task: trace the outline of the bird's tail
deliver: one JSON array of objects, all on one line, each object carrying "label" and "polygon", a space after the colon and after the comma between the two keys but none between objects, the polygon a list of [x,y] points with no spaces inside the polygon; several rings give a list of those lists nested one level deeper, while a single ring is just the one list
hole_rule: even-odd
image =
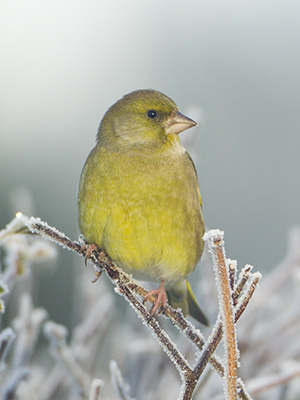
[{"label": "bird's tail", "polygon": [[167,292],[169,303],[173,308],[180,308],[185,316],[189,315],[202,324],[206,326],[210,326],[210,322],[201,309],[196,299],[189,282],[186,279],[185,281],[186,288],[185,286],[183,291],[181,286],[179,290],[179,286],[167,288]]}]

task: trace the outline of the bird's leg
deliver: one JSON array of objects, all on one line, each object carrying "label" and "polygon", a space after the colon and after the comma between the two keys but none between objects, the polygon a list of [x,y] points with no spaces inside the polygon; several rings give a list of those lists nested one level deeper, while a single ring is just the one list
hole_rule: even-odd
[{"label": "bird's leg", "polygon": [[85,253],[85,265],[87,265],[88,258],[89,258],[93,250],[97,249],[97,245],[94,243],[90,244],[86,244],[82,245],[79,252],[82,253],[86,252]]},{"label": "bird's leg", "polygon": [[[85,265],[87,265],[87,262],[93,250],[98,249],[97,245],[94,243],[90,244],[86,244],[82,245],[79,251],[80,254],[85,253]],[[95,275],[92,281],[92,283],[94,283],[98,280],[102,273],[102,270],[100,269],[96,269],[95,271]],[[106,254],[102,251],[100,251],[98,258],[98,259],[100,263],[102,259],[105,255]]]},{"label": "bird's leg", "polygon": [[164,283],[164,279],[161,279],[161,282],[158,288],[159,289],[153,289],[148,292],[144,297],[143,299],[143,303],[148,300],[151,296],[155,296],[157,298],[156,299],[152,308],[151,309],[150,313],[151,317],[155,314],[157,310],[161,307],[164,309],[166,309],[168,305],[167,295],[165,289]]},{"label": "bird's leg", "polygon": [[[103,270],[101,269],[96,269],[95,271],[95,275],[93,281],[92,279],[92,283],[93,283],[97,282],[102,273]],[[99,254],[98,259],[101,264],[102,259],[105,257],[105,253],[102,251],[100,251]]]},{"label": "bird's leg", "polygon": [[93,279],[92,278],[92,283],[96,283],[100,277],[102,273],[102,270],[98,269],[100,270],[95,270],[95,275]]}]

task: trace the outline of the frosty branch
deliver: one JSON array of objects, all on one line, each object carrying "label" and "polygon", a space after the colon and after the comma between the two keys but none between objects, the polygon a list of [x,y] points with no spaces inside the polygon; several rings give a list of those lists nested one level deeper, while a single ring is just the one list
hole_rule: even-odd
[{"label": "frosty branch", "polygon": [[[115,291],[125,298],[136,312],[144,324],[153,332],[155,337],[178,370],[182,382],[181,395],[180,399],[187,400],[191,399],[201,376],[208,362],[224,379],[224,385],[227,399],[251,399],[246,391],[243,382],[237,376],[237,366],[238,358],[237,341],[235,333],[235,325],[247,306],[261,277],[260,273],[251,273],[251,267],[247,266],[243,269],[236,283],[236,264],[225,259],[225,253],[223,237],[223,233],[217,230],[208,232],[205,236],[213,259],[219,297],[220,309],[219,315],[211,334],[207,341],[201,333],[188,321],[184,317],[181,311],[169,307],[161,313],[166,317],[170,319],[173,323],[201,353],[192,367],[169,337],[156,318],[151,318],[147,309],[141,300],[147,292],[146,290],[114,264],[103,251],[96,249],[92,251],[89,258],[95,269],[95,282],[104,270],[115,286]],[[6,228],[7,234],[16,233],[29,230],[81,255],[84,255],[83,246],[85,242],[81,237],[78,243],[70,239],[56,229],[37,218],[27,218],[19,212],[17,216]],[[214,352],[218,346],[224,335],[225,357],[224,364],[219,358],[214,356]],[[154,302],[154,298],[149,299]]]}]

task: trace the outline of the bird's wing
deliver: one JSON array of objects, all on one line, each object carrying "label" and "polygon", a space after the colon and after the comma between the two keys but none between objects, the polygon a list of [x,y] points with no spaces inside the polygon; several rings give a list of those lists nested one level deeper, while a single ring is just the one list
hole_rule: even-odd
[{"label": "bird's wing", "polygon": [[[195,174],[198,180],[198,178],[197,171],[194,163],[192,158],[188,152],[186,150],[185,152],[186,156],[190,162],[194,170]],[[202,208],[202,199],[200,191],[199,186],[197,188],[199,199],[199,201]]]}]

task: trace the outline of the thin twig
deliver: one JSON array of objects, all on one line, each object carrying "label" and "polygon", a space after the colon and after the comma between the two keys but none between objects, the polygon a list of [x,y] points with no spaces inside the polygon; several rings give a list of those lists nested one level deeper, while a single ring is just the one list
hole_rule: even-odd
[{"label": "thin twig", "polygon": [[265,376],[261,378],[256,378],[248,382],[249,386],[249,390],[253,396],[258,394],[274,387],[286,384],[293,379],[300,376],[300,366],[297,362],[298,365],[296,365],[291,368],[287,368],[287,370],[283,369],[279,373],[270,375],[269,376]]},{"label": "thin twig", "polygon": [[[186,320],[181,312],[170,307],[163,311],[163,315],[171,320],[198,349],[203,349],[193,369],[171,340],[155,318],[151,318],[146,308],[136,296],[143,297],[147,292],[128,275],[115,265],[103,251],[92,251],[90,260],[94,266],[97,278],[103,270],[116,286],[116,291],[124,297],[135,310],[145,325],[149,327],[158,341],[177,368],[181,377],[182,383],[181,393],[184,400],[188,400],[192,398],[198,380],[208,362],[224,377],[224,366],[217,356],[213,354],[223,336],[223,322],[219,319],[216,324],[213,333],[207,342],[199,330],[196,330],[192,324]],[[225,277],[221,276],[229,288],[226,292],[230,297],[223,313],[226,337],[230,344],[228,354],[229,366],[227,370],[227,382],[229,399],[234,399],[238,396],[242,399],[250,399],[244,388],[243,382],[231,371],[236,371],[237,361],[237,355],[233,353],[236,349],[235,332],[230,333],[230,318],[236,322],[244,311],[253,293],[259,279],[256,275],[256,281],[244,288],[248,278],[254,274],[245,277],[238,285],[234,285],[235,277],[235,269],[231,267],[230,280],[226,266],[225,253],[221,237],[219,241],[215,240],[214,244],[219,252],[215,259],[227,274],[227,284]],[[32,217],[26,220],[27,227],[33,232],[41,235],[62,246],[79,254],[84,255],[83,247],[84,241],[74,242],[56,229],[51,227],[40,219]],[[236,300],[240,297],[233,318],[232,295]],[[231,289],[235,287],[234,296]],[[244,289],[244,293],[240,296]]]},{"label": "thin twig", "polygon": [[226,362],[225,365],[225,388],[226,398],[232,400],[237,400],[238,396],[237,389],[237,376],[238,354],[236,333],[234,323],[234,313],[232,295],[230,287],[229,275],[226,260],[224,246],[224,233],[218,230],[214,230],[204,236],[208,243],[209,250],[211,253],[218,287],[219,307],[222,316],[224,335],[224,345]]},{"label": "thin twig", "polygon": [[[112,282],[116,285],[118,289],[117,291],[126,299],[139,315],[145,325],[147,325],[155,334],[156,338],[179,370],[180,374],[191,372],[191,368],[186,360],[178,350],[176,346],[162,328],[156,319],[151,317],[145,306],[138,300],[134,296],[127,285],[130,281],[130,277],[114,264],[107,255],[102,256],[100,263],[97,259],[94,260],[97,251],[95,251],[92,258],[92,262],[96,264],[96,268],[103,269]],[[54,228],[43,222],[39,219],[31,217],[28,224],[29,229],[46,236],[56,243],[60,244],[62,246],[81,254],[81,250],[82,246],[78,243],[74,242]]]}]

